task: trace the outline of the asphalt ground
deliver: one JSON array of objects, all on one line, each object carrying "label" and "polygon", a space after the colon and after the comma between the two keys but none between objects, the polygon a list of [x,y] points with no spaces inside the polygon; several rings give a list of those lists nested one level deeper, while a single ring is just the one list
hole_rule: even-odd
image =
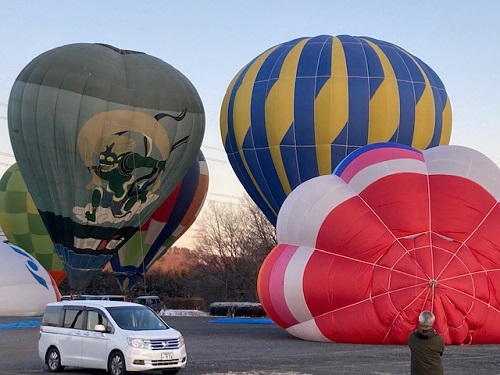
[{"label": "asphalt ground", "polygon": [[[386,345],[364,345],[308,342],[295,338],[273,324],[256,324],[256,320],[238,320],[228,323],[213,317],[184,317],[168,316],[164,318],[169,324],[183,333],[187,347],[188,357],[188,365],[178,374],[189,375],[302,375],[306,374],[317,375],[348,374],[405,375],[410,373],[409,366],[410,352],[406,346]],[[19,374],[48,373],[46,367],[38,357],[37,348],[39,318],[0,318],[0,374]],[[469,346],[446,346],[443,358],[445,374],[452,375],[500,375],[500,345],[471,345]],[[74,368],[66,368],[63,374],[105,374],[104,371],[89,370]],[[17,328],[14,323],[31,322],[31,326]],[[150,372],[150,374],[161,374],[161,372]]]}]

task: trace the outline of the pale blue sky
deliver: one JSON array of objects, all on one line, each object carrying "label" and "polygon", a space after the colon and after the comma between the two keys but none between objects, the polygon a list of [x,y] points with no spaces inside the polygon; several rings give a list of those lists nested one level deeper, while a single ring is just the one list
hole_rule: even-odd
[{"label": "pale blue sky", "polygon": [[47,50],[66,44],[79,42],[108,43],[120,48],[138,50],[165,60],[186,75],[197,89],[203,101],[207,116],[207,126],[202,149],[208,160],[211,180],[208,199],[232,201],[243,192],[223,152],[219,129],[219,111],[226,89],[234,75],[253,58],[272,46],[295,38],[322,34],[368,36],[394,43],[425,61],[442,79],[451,101],[453,114],[452,143],[471,147],[482,152],[500,165],[500,19],[500,1],[428,0],[414,1],[364,0],[337,1],[333,0],[262,0],[232,1],[226,0],[140,1],[134,0],[77,2],[56,0],[0,0],[0,45],[2,49],[0,61],[0,176],[14,161],[7,128],[7,105],[10,88],[18,73],[35,57]]}]

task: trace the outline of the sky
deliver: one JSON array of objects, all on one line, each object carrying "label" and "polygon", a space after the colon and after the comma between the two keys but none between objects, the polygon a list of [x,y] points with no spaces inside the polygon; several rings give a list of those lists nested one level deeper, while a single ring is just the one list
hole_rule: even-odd
[{"label": "sky", "polygon": [[[206,127],[202,150],[208,162],[210,179],[207,201],[237,203],[244,191],[227,160],[222,143],[219,128],[220,107],[230,81],[244,65],[269,48],[292,39],[321,35],[339,35],[368,36],[396,44],[426,62],[439,76],[444,84],[451,102],[453,117],[451,143],[474,148],[500,164],[500,96],[497,90],[500,85],[500,2],[483,0],[468,1],[458,0],[392,0],[352,0],[348,1],[326,0],[261,0],[241,1],[219,0],[151,0],[142,2],[135,0],[74,2],[57,0],[0,0],[0,152],[0,177],[15,160],[8,133],[7,111],[10,89],[20,71],[33,59],[43,52],[70,43],[106,43],[120,48],[141,51],[166,61],[184,74],[198,90],[206,112]],[[197,228],[196,224],[175,245],[189,246]]]}]

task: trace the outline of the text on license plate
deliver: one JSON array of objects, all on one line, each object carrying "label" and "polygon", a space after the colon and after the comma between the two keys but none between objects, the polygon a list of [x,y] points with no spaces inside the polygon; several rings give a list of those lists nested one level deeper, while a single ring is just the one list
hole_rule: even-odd
[{"label": "text on license plate", "polygon": [[171,352],[162,352],[161,355],[161,359],[164,360],[169,360],[173,359],[173,353]]}]

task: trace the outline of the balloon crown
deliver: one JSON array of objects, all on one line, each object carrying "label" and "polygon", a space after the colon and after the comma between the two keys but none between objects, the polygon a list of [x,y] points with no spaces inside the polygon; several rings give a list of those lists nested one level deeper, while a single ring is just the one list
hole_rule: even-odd
[{"label": "balloon crown", "polygon": [[126,50],[118,48],[108,44],[102,43],[97,43],[95,44],[100,45],[111,49],[122,55],[133,54],[146,54],[143,52],[130,50]]}]

